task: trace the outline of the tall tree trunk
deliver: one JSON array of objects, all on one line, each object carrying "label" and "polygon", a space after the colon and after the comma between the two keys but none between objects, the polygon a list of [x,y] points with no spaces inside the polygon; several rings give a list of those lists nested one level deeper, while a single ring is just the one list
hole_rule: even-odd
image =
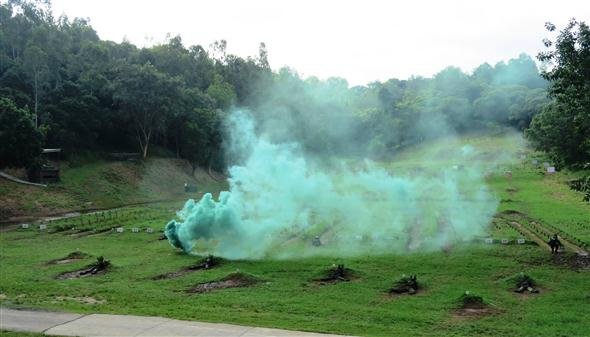
[{"label": "tall tree trunk", "polygon": [[151,134],[151,130],[150,130],[146,133],[142,128],[143,136],[144,134],[144,139],[142,148],[143,152],[143,159],[146,159],[147,157],[148,149],[150,141]]},{"label": "tall tree trunk", "polygon": [[35,128],[38,128],[38,72],[35,72],[34,79],[34,91],[35,101],[34,105],[35,119]]},{"label": "tall tree trunk", "polygon": [[143,148],[143,159],[145,160],[147,158],[148,146],[149,145],[147,142]]},{"label": "tall tree trunk", "polygon": [[176,132],[175,136],[175,140],[176,154],[176,158],[179,159],[180,159],[180,153],[179,144],[178,135]]}]

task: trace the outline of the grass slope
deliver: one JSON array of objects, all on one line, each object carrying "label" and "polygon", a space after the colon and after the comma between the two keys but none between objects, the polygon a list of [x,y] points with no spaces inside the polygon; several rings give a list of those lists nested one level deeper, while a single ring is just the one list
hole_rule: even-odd
[{"label": "grass slope", "polygon": [[51,184],[46,188],[23,185],[0,179],[0,193],[1,197],[0,210],[0,220],[21,216],[39,216],[77,210],[115,207],[126,204],[171,199],[182,199],[187,196],[183,191],[183,185],[187,182],[197,185],[200,192],[219,189],[226,184],[216,182],[201,170],[197,170],[195,176],[190,176],[191,170],[187,163],[180,160],[160,158],[152,158],[143,163],[96,161],[82,165],[70,166],[65,163],[62,168],[61,181],[56,184]]},{"label": "grass slope", "polygon": [[[590,329],[590,286],[588,270],[575,270],[555,262],[545,250],[533,245],[495,245],[475,244],[459,246],[449,252],[398,254],[344,258],[317,257],[288,260],[227,261],[218,268],[186,273],[172,279],[152,280],[154,276],[175,271],[196,263],[199,257],[182,254],[172,249],[168,243],[157,239],[158,232],[182,204],[176,203],[126,208],[111,216],[89,215],[74,226],[93,228],[126,227],[124,234],[108,231],[100,234],[80,236],[68,227],[65,220],[50,224],[50,228],[60,228],[64,231],[49,233],[32,229],[7,232],[0,235],[0,295],[2,305],[91,312],[166,316],[181,319],[223,322],[290,329],[373,336],[587,336]],[[501,201],[499,211],[518,210],[536,221],[559,228],[578,238],[589,236],[590,205],[581,201],[582,194],[570,190],[563,184],[572,175],[566,171],[547,177],[526,161],[503,162],[486,179]],[[224,289],[202,294],[187,294],[186,290],[197,284],[221,279],[238,270],[264,281],[247,288]],[[456,315],[457,299],[467,290],[483,298],[493,309],[491,315],[468,317]],[[69,280],[55,280],[58,274],[84,267],[103,254],[114,266],[105,275]],[[533,156],[521,146],[505,138],[483,137],[469,140],[452,140],[453,147],[462,142],[478,142],[487,148],[491,156],[507,150]],[[359,275],[349,282],[323,285],[311,281],[334,263],[342,263]],[[387,291],[402,274],[416,274],[426,289],[415,296],[388,296]],[[513,293],[513,280],[521,271],[537,280],[541,294],[523,295]],[[62,258],[77,250],[90,254],[87,258],[68,264],[46,264],[51,260]],[[421,151],[444,151],[448,144],[440,142],[404,155],[411,161]],[[501,237],[510,234],[519,237],[508,227],[490,225],[490,236]],[[153,228],[156,233],[131,233],[131,227]],[[434,164],[447,168],[455,160],[441,158]],[[410,169],[411,165],[399,159],[391,165]],[[512,171],[512,178],[505,177],[504,170]]]}]

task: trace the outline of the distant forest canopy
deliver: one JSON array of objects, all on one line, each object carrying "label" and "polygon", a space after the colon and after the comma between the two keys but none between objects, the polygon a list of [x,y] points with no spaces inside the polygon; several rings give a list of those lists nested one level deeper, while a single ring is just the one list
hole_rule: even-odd
[{"label": "distant forest canopy", "polygon": [[[49,4],[43,1],[12,0],[0,5],[0,90],[3,126],[1,155],[5,158],[0,166],[29,165],[35,161],[19,156],[36,151],[39,146],[63,148],[66,154],[94,151],[140,151],[145,158],[154,146],[166,149],[196,165],[223,169],[225,164],[222,147],[224,115],[233,107],[243,107],[251,110],[261,130],[280,141],[298,141],[306,151],[342,155],[358,155],[380,158],[389,157],[403,147],[447,134],[511,127],[521,130],[528,128],[532,119],[551,101],[547,96],[548,82],[542,78],[534,60],[526,54],[494,66],[484,63],[468,74],[456,67],[447,67],[431,78],[415,77],[405,80],[394,79],[352,87],[342,78],[318,79],[314,77],[304,79],[287,67],[274,72],[270,67],[265,45],[261,42],[258,55],[244,58],[226,53],[226,41],[218,41],[208,48],[200,46],[184,46],[179,36],[170,38],[166,43],[147,48],[139,48],[128,42],[102,41],[85,19],[53,18]],[[32,140],[25,142],[10,133],[18,128]],[[282,128],[292,130],[288,133],[272,131]]]}]

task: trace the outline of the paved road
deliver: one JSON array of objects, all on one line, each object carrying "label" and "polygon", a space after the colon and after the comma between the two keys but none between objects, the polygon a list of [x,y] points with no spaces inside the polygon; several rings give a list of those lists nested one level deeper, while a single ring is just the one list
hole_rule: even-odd
[{"label": "paved road", "polygon": [[88,315],[40,311],[29,311],[0,308],[0,330],[19,331],[43,333],[48,335],[73,336],[191,336],[262,337],[337,337],[332,335],[302,332],[241,326],[237,325],[206,323],[176,320],[158,317],[133,316],[125,315],[90,314]]}]

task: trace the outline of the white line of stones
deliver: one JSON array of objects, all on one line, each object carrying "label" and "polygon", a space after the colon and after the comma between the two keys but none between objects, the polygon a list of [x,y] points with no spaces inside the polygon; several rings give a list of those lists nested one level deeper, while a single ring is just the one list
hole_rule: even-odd
[{"label": "white line of stones", "polygon": [[[47,225],[45,224],[39,224],[38,227],[39,230],[44,231],[42,230],[47,230]],[[30,224],[24,223],[22,224],[21,225],[21,229],[29,229],[31,228]],[[114,230],[118,233],[122,233],[126,230],[125,229],[124,227],[118,227]],[[131,232],[136,233],[142,232],[141,231],[141,229],[137,227],[133,227],[135,228],[131,228]],[[147,228],[146,227],[145,232],[149,233],[153,233],[154,232],[153,228]]]},{"label": "white line of stones", "polygon": [[[501,239],[499,240],[491,238],[485,238],[483,243],[490,244],[499,243],[504,244],[508,244],[514,240],[507,239]],[[514,241],[518,244],[526,244],[527,240],[523,238],[519,238]],[[141,229],[137,227],[130,228],[132,233],[137,233],[141,232]],[[123,233],[126,229],[123,227],[118,227],[114,230],[118,233]],[[47,224],[39,224],[38,227],[42,231],[47,229]],[[29,229],[30,225],[25,223],[20,225],[22,229]],[[150,233],[154,232],[153,228],[145,228],[145,232]]]}]

